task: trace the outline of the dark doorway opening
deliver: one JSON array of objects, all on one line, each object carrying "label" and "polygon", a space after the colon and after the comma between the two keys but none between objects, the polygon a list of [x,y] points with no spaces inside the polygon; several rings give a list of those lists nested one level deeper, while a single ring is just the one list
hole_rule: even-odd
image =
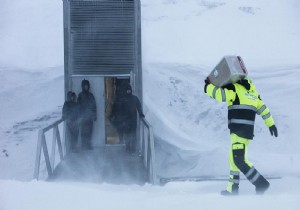
[{"label": "dark doorway opening", "polygon": [[109,78],[105,78],[105,137],[106,137],[105,141],[107,145],[115,145],[124,144],[123,137],[123,132],[121,126],[120,127],[121,121],[122,107],[118,102],[123,99],[121,98],[124,96],[125,90],[127,84],[130,84],[130,78],[129,78],[107,77]]}]

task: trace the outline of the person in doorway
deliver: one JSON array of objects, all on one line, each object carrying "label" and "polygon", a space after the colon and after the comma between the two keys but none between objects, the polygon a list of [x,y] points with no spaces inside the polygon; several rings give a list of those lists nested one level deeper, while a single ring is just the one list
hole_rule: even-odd
[{"label": "person in doorway", "polygon": [[146,116],[143,114],[142,107],[140,101],[137,96],[133,95],[132,92],[132,88],[128,83],[125,87],[125,93],[124,98],[120,101],[122,108],[122,120],[121,125],[124,133],[124,137],[126,146],[126,151],[132,154],[136,153],[136,145],[137,141],[136,139],[137,117],[137,111],[139,114],[140,118],[144,118]]},{"label": "person in doorway", "polygon": [[220,102],[227,102],[228,106],[228,125],[231,137],[231,147],[229,156],[230,168],[230,176],[227,189],[221,192],[222,195],[237,195],[239,191],[239,185],[240,171],[244,174],[249,181],[256,187],[256,194],[263,194],[270,186],[269,182],[263,177],[246,157],[248,145],[254,136],[254,131],[255,115],[257,114],[262,117],[267,127],[269,127],[271,135],[277,137],[278,133],[272,116],[269,110],[261,99],[259,94],[256,89],[254,84],[247,78],[239,80],[238,82],[221,87],[216,87],[215,85],[211,84],[208,78],[205,79],[204,92],[211,97]]},{"label": "person in doorway", "polygon": [[80,115],[81,121],[80,125],[81,129],[81,133],[82,149],[86,150],[87,149],[92,149],[91,139],[93,130],[93,122],[97,120],[97,115],[96,104],[94,96],[89,90],[90,90],[90,85],[89,81],[84,79],[82,82],[82,91],[79,95],[78,98],[78,102],[80,110]]},{"label": "person in doorway", "polygon": [[126,90],[128,83],[123,81],[117,88],[116,91],[116,96],[112,106],[112,111],[109,117],[109,119],[113,125],[117,130],[118,135],[120,144],[126,143],[124,141],[124,136],[126,124],[126,120],[127,112],[126,110],[127,96]]},{"label": "person in doorway", "polygon": [[126,111],[124,109],[124,105],[123,107],[125,96],[124,98],[124,94],[117,94],[117,96],[112,106],[112,111],[109,117],[109,119],[112,124],[116,129],[119,137],[119,143],[122,144],[124,143],[124,127],[123,123],[125,122],[125,115]]},{"label": "person in doorway", "polygon": [[63,106],[62,115],[63,120],[67,121],[66,122],[66,125],[68,129],[70,136],[71,151],[75,152],[76,151],[77,151],[78,136],[79,132],[79,107],[77,103],[76,102],[76,94],[73,92],[69,91],[67,94],[67,99],[64,104]]}]

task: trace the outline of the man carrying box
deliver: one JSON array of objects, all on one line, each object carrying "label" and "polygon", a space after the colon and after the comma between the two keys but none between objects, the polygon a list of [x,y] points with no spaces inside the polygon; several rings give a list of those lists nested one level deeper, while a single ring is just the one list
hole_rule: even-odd
[{"label": "man carrying box", "polygon": [[220,102],[227,102],[228,106],[228,126],[230,130],[231,140],[231,147],[229,156],[230,166],[230,176],[227,189],[221,192],[222,195],[237,195],[239,188],[239,176],[241,171],[246,177],[256,188],[256,194],[263,194],[269,187],[269,183],[255,168],[252,163],[248,161],[246,155],[248,146],[254,135],[254,131],[255,115],[258,114],[264,119],[266,125],[269,129],[272,136],[278,137],[277,129],[269,110],[261,99],[253,83],[247,78],[242,79],[232,84],[228,84],[222,87],[218,87],[211,83],[208,77],[205,81],[204,92],[211,97]]}]

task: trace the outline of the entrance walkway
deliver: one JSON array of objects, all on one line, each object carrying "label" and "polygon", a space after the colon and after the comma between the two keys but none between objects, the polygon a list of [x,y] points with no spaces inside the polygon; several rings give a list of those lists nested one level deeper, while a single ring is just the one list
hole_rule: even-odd
[{"label": "entrance walkway", "polygon": [[76,153],[69,153],[65,159],[56,167],[53,177],[48,180],[55,181],[74,181],[100,183],[123,184],[136,184],[143,185],[147,180],[147,173],[143,165],[141,157],[137,156],[138,155],[133,156],[127,153],[124,146],[107,146],[87,151],[83,151]]}]

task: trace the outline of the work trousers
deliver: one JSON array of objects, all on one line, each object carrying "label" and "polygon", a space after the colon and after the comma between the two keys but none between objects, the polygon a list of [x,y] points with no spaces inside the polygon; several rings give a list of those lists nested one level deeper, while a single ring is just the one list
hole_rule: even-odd
[{"label": "work trousers", "polygon": [[93,130],[93,120],[87,119],[82,119],[81,124],[81,136],[82,148],[85,149],[92,149],[91,139]]},{"label": "work trousers", "polygon": [[231,146],[229,154],[230,172],[229,180],[228,183],[227,187],[227,191],[232,192],[238,190],[239,188],[240,172],[242,172],[251,183],[256,186],[256,189],[265,187],[265,186],[269,184],[267,180],[257,171],[253,165],[247,158],[247,150],[251,140],[237,136],[236,134],[232,133],[231,136]]},{"label": "work trousers", "polygon": [[125,142],[126,146],[126,151],[128,151],[130,153],[135,153],[136,151],[136,146],[137,142],[136,135],[136,128],[131,128],[127,129],[124,133]]},{"label": "work trousers", "polygon": [[67,121],[66,124],[69,131],[70,137],[71,150],[75,150],[78,142],[79,126],[78,122],[76,121]]}]

